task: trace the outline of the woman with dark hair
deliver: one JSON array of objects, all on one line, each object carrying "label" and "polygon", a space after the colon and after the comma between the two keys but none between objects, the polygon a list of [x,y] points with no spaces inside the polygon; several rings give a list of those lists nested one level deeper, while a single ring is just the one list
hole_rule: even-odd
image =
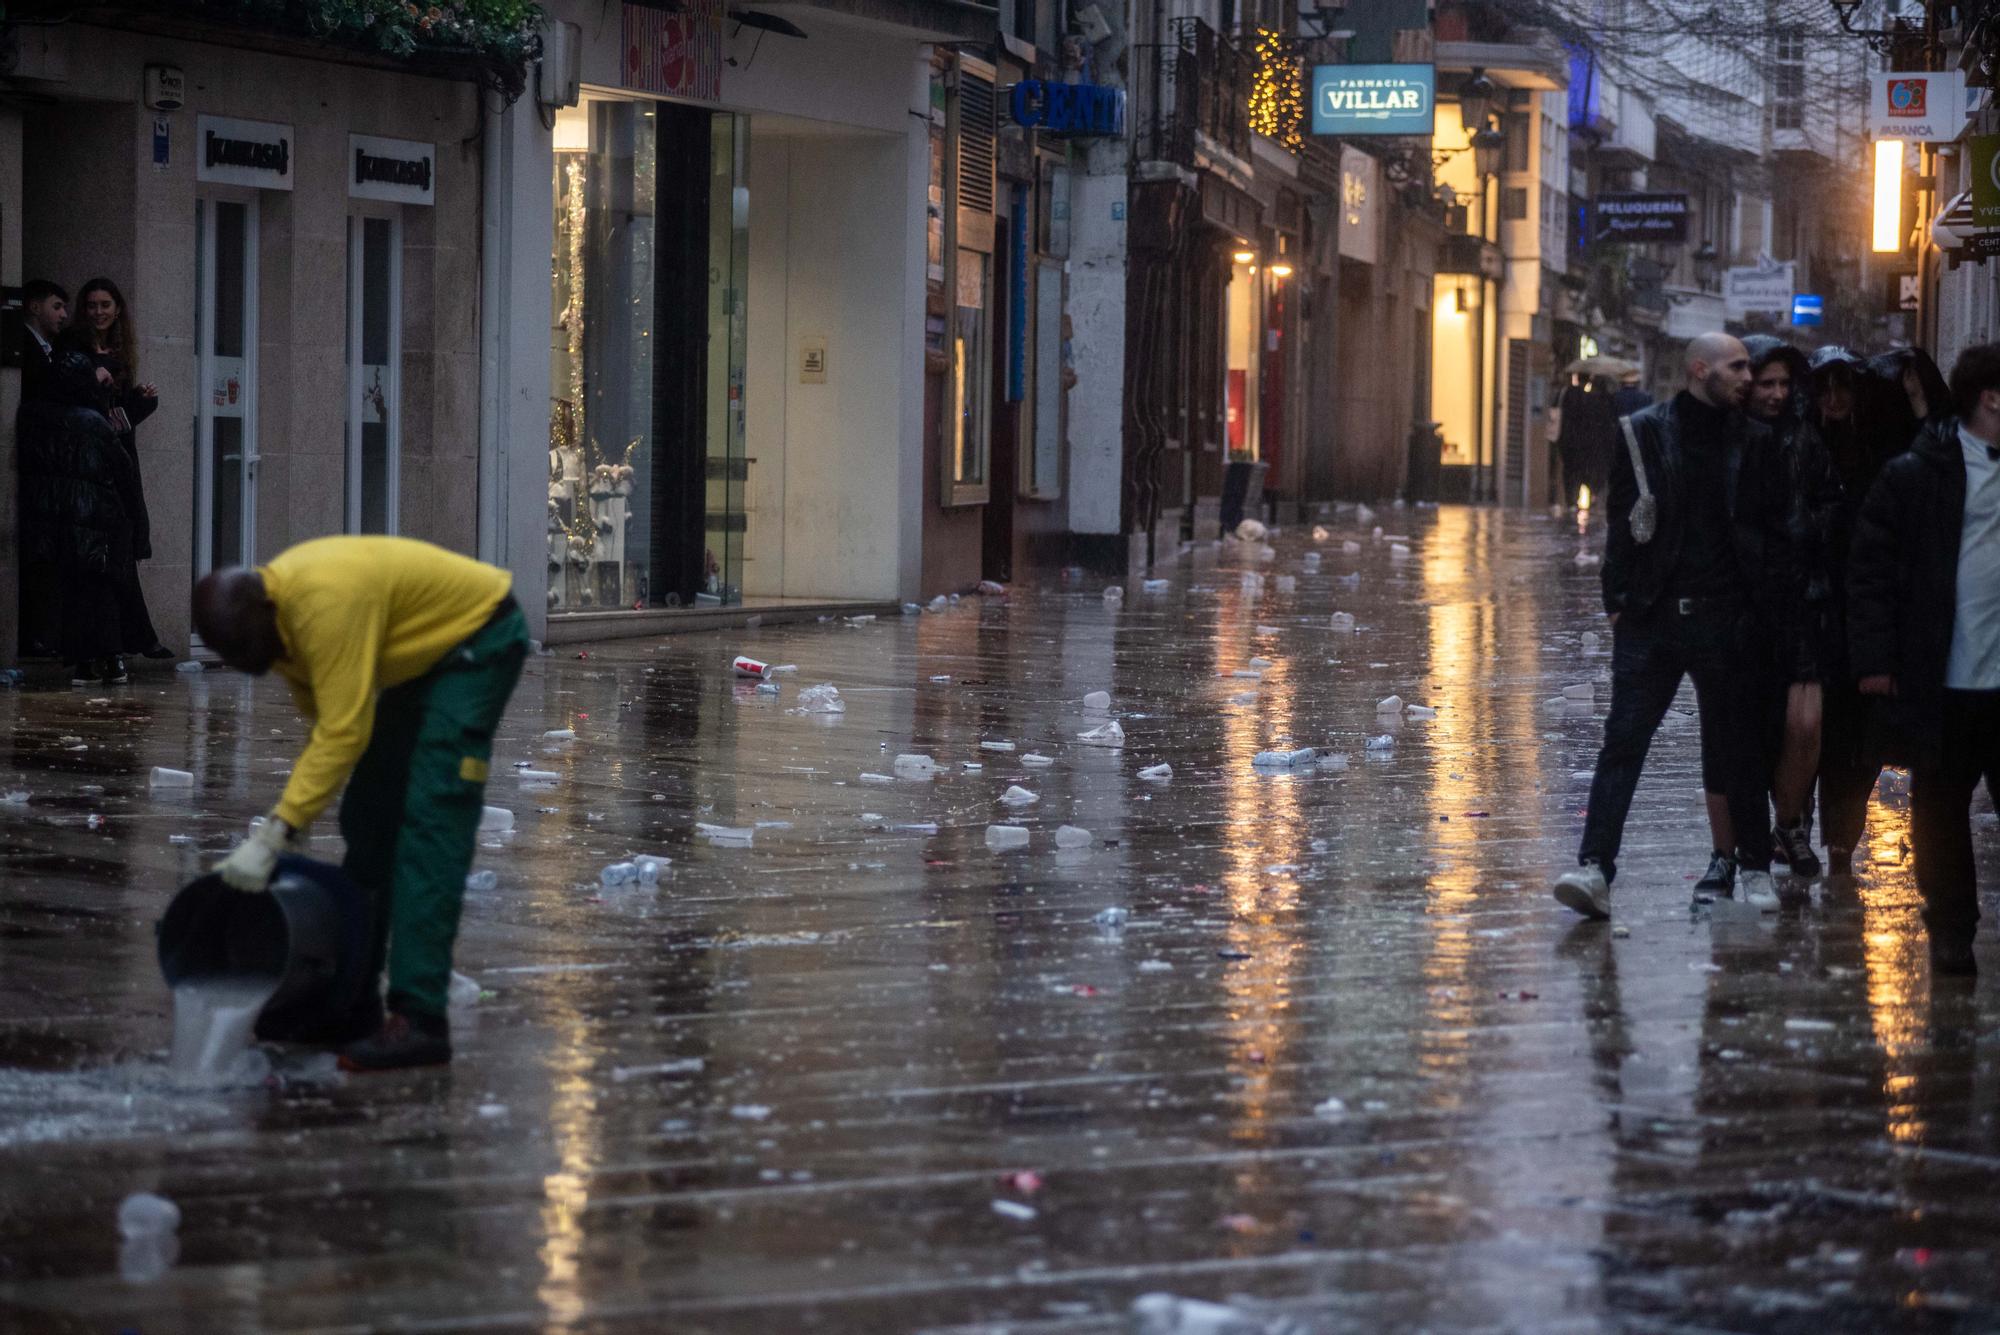
[{"label": "woman with dark hair", "polygon": [[1929,354],[1918,348],[1900,348],[1870,359],[1865,366],[1869,377],[1862,426],[1878,447],[1882,462],[1907,449],[1919,431],[1930,423],[1955,415],[1957,409],[1947,381]]},{"label": "woman with dark hair", "polygon": [[[154,384],[137,381],[137,333],[129,307],[118,287],[108,278],[96,277],[81,286],[76,305],[79,317],[72,333],[73,342],[93,363],[104,410],[131,462],[134,479],[141,478],[136,442],[136,427],[158,409],[158,394]],[[133,526],[130,568],[115,573],[122,630],[120,650],[153,658],[171,658],[173,652],[161,644],[152,624],[136,569],[137,561],[151,558],[150,523],[141,483],[128,516]]]},{"label": "woman with dark hair", "polygon": [[21,543],[23,562],[56,569],[62,582],[58,637],[60,650],[72,665],[73,685],[114,684],[124,679],[117,572],[131,567],[132,513],[138,490],[136,470],[100,407],[102,393],[92,359],[72,346],[56,351],[38,397],[22,405],[19,422]]}]

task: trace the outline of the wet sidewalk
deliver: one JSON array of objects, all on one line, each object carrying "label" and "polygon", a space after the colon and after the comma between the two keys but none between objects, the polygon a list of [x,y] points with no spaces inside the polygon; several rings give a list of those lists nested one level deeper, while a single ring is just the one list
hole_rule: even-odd
[{"label": "wet sidewalk", "polygon": [[[500,744],[488,799],[515,817],[480,853],[498,885],[469,894],[457,963],[483,990],[456,1013],[451,1070],[331,1081],[295,1054],[262,1086],[186,1094],[161,1078],[170,1020],[151,930],[168,897],[272,802],[303,734],[279,685],[219,673],[144,678],[123,689],[5,694],[0,851],[0,1331],[1124,1332],[1137,1294],[1240,1295],[1310,1331],[1981,1331],[2000,1327],[2000,953],[1976,987],[1929,977],[1899,775],[1879,788],[1857,881],[1824,885],[1774,919],[1689,911],[1706,852],[1690,691],[1660,735],[1633,813],[1613,927],[1580,923],[1547,895],[1549,872],[1571,861],[1609,690],[1596,583],[1573,528],[1545,517],[1450,508],[1330,516],[1328,540],[1287,529],[1272,560],[1205,546],[1162,569],[1164,592],[1047,576],[928,614],[610,644],[531,660]],[[153,1190],[181,1206],[177,1262],[157,1277],[119,1249],[119,1201]],[[601,867],[643,852],[673,859],[658,888],[599,885]],[[772,696],[728,674],[734,652],[798,667]],[[1975,831],[1992,914],[2000,841],[1984,797]],[[796,713],[803,687],[837,686],[844,713]],[[148,790],[153,765],[193,770],[192,790]],[[998,823],[1026,826],[1027,848],[988,847]],[[752,829],[747,847],[705,838],[697,825]],[[1392,693],[1436,717],[1377,715]],[[1115,718],[1122,748],[1078,741]],[[1258,752],[1316,749],[1276,768]],[[524,786],[516,762],[559,778]]]}]

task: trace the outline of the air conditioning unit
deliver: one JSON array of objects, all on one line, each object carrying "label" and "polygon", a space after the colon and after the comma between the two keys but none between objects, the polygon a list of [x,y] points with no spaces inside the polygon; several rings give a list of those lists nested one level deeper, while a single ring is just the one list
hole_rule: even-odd
[{"label": "air conditioning unit", "polygon": [[550,20],[541,29],[541,53],[538,63],[536,99],[542,107],[550,109],[576,106],[581,99],[581,34],[579,24]]}]

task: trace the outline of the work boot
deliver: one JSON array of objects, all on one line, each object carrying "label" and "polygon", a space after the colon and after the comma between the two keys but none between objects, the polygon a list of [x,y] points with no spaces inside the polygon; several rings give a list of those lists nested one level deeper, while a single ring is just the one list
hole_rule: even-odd
[{"label": "work boot", "polygon": [[451,1057],[448,1020],[443,1017],[431,1017],[391,1011],[377,1033],[344,1047],[338,1060],[342,1070],[360,1073],[449,1064]]},{"label": "work boot", "polygon": [[1774,827],[1772,834],[1774,860],[1786,862],[1795,877],[1810,879],[1818,876],[1822,869],[1820,860],[1813,851],[1808,830],[1803,819],[1791,825]]},{"label": "work boot", "polygon": [[1781,908],[1781,902],[1776,892],[1773,880],[1768,870],[1755,870],[1745,869],[1739,873],[1736,898],[1763,913],[1775,913]]},{"label": "work boot", "polygon": [[1929,947],[1932,973],[1936,976],[1976,977],[1978,971],[1970,937],[1950,936],[1941,937],[1934,935],[1930,938]]},{"label": "work boot", "polygon": [[1696,903],[1711,903],[1718,899],[1728,898],[1733,894],[1737,876],[1737,863],[1730,854],[1718,850],[1713,852],[1706,873],[1695,883],[1694,894]]},{"label": "work boot", "polygon": [[1610,888],[1598,863],[1587,859],[1576,868],[1566,872],[1556,879],[1553,889],[1554,897],[1561,903],[1587,918],[1605,919],[1610,916]]}]

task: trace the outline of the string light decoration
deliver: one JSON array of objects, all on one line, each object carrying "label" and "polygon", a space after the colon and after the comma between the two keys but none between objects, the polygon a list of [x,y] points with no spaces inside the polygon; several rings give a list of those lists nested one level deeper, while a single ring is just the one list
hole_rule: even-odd
[{"label": "string light decoration", "polygon": [[1278,30],[1259,28],[1253,49],[1254,63],[1248,106],[1251,130],[1295,153],[1302,147],[1305,112],[1303,85],[1303,63],[1296,42]]}]

